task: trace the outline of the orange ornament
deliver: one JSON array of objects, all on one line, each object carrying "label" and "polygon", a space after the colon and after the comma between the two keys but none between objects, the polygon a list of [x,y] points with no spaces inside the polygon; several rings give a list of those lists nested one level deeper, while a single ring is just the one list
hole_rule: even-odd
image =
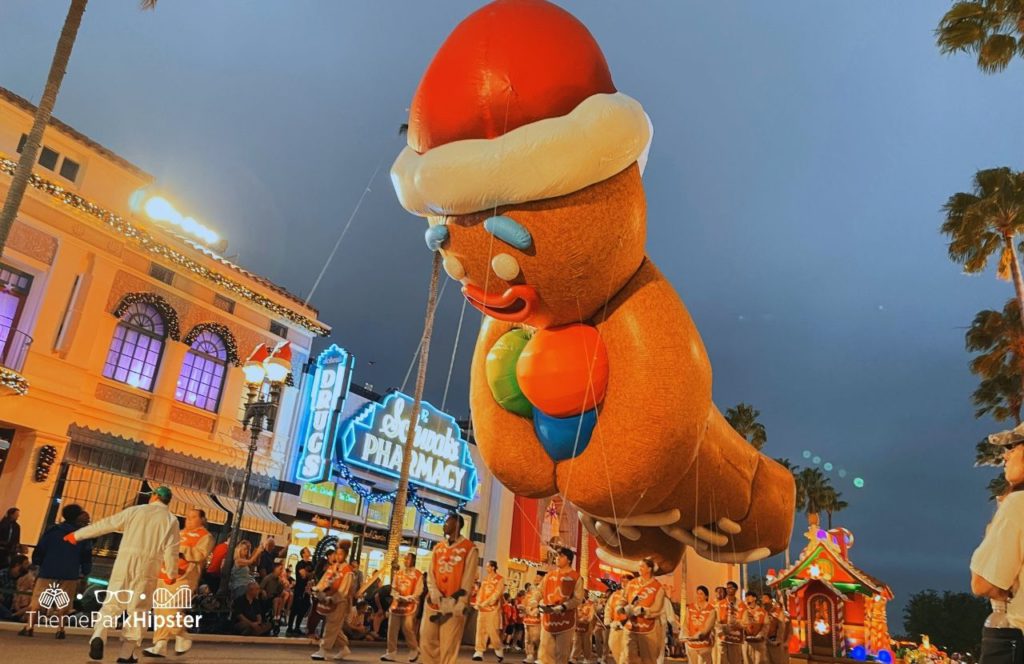
[{"label": "orange ornament", "polygon": [[516,372],[520,389],[534,407],[546,414],[556,417],[568,417],[592,409],[603,401],[608,386],[609,364],[607,349],[595,327],[581,324],[572,324],[563,327],[538,330],[526,345],[517,363]]}]

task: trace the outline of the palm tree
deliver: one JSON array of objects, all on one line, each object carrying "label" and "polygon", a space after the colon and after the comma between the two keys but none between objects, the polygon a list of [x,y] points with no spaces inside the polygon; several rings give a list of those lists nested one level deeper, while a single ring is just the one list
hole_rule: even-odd
[{"label": "palm tree", "polygon": [[409,476],[417,429],[415,422],[421,410],[433,326],[438,300],[438,284],[442,258],[440,251],[433,253],[433,259],[427,306],[420,345],[420,354],[412,408],[409,415],[411,419],[403,454],[395,500],[392,511],[388,545],[381,569],[382,574],[394,574],[399,558],[399,551],[403,533],[404,517],[408,495]]},{"label": "palm tree", "polygon": [[[792,473],[796,482],[797,479],[797,474],[799,470],[799,467],[791,463],[788,458],[777,458],[774,460]],[[785,552],[784,562],[786,570],[790,567],[791,561],[790,546],[790,542],[787,542],[787,546]]]},{"label": "palm tree", "polygon": [[972,193],[960,192],[950,197],[944,207],[946,219],[940,230],[949,237],[948,254],[953,261],[962,264],[966,273],[976,273],[985,269],[991,257],[998,251],[1000,255],[998,275],[1002,278],[1012,277],[1019,310],[1024,308],[1024,285],[1018,256],[1015,250],[1015,239],[1024,229],[1024,174],[1013,172],[1008,167],[980,170],[975,174]]},{"label": "palm tree", "polygon": [[[35,112],[32,126],[27,136],[2,209],[0,213],[0,256],[2,256],[8,237],[19,209],[42,144],[43,134],[49,122],[86,7],[88,0],[72,0],[55,50],[42,96]],[[143,9],[151,9],[155,7],[157,0],[141,0],[140,5]]]},{"label": "palm tree", "polygon": [[967,52],[976,53],[978,67],[985,73],[994,73],[1004,70],[1015,55],[1024,55],[1024,4],[1018,0],[958,0],[942,18],[935,32],[940,51],[944,54]]},{"label": "palm tree", "polygon": [[764,425],[757,421],[761,413],[748,404],[741,402],[734,407],[727,409],[724,417],[734,429],[756,449],[761,450],[766,443],[767,437]]},{"label": "palm tree", "polygon": [[1020,307],[1016,299],[1009,299],[1002,311],[984,310],[976,315],[964,339],[967,351],[980,353],[970,363],[970,370],[982,379],[971,399],[977,408],[975,416],[991,415],[998,421],[1012,420],[1016,424],[1021,423],[1021,410],[1024,403],[1024,394],[1021,390],[1022,367],[1024,367],[1024,334],[1021,321]]},{"label": "palm tree", "polygon": [[804,468],[795,474],[796,484],[796,507],[807,514],[809,526],[817,526],[820,521],[820,514],[827,499],[827,493],[831,488],[828,478],[817,468]]},{"label": "palm tree", "polygon": [[829,483],[824,489],[823,494],[822,509],[826,512],[828,529],[832,530],[832,515],[845,509],[849,506],[847,502],[841,499],[841,493],[836,491]]}]

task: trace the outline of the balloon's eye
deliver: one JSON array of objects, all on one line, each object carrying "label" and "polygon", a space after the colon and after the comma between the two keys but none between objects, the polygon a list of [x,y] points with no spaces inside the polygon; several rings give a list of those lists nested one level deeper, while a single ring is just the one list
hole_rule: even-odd
[{"label": "balloon's eye", "polygon": [[425,240],[430,251],[435,252],[441,249],[443,244],[449,239],[449,230],[447,225],[438,225],[430,226],[425,233]]}]

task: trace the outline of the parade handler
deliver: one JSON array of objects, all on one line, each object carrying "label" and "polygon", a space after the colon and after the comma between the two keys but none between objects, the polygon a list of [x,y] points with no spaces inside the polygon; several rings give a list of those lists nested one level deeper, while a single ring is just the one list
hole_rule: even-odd
[{"label": "parade handler", "polygon": [[499,663],[504,657],[501,633],[501,605],[505,587],[505,580],[497,571],[497,562],[492,560],[487,563],[487,574],[481,583],[477,596],[477,605],[478,613],[476,625],[474,661],[482,661],[489,640]]},{"label": "parade handler", "polygon": [[640,662],[644,664],[655,664],[664,650],[665,642],[665,624],[662,618],[665,600],[664,586],[654,577],[655,561],[646,557],[641,563],[639,576],[626,587],[623,611],[627,618],[625,622],[626,636],[620,662]]},{"label": "parade handler", "polygon": [[420,630],[420,643],[424,664],[455,664],[466,621],[465,611],[476,578],[479,554],[475,545],[460,534],[465,524],[463,517],[455,513],[450,513],[445,521],[443,528],[445,540],[437,544],[431,552],[431,563],[428,571],[427,582],[428,595]]},{"label": "parade handler", "polygon": [[[214,538],[206,528],[206,511],[193,508],[188,510],[185,519],[185,528],[181,533],[181,541],[177,566],[177,580],[172,580],[165,569],[160,572],[157,594],[166,599],[157,603],[161,605],[154,608],[156,627],[152,646],[142,652],[147,656],[162,657],[166,655],[167,642],[171,637],[175,639],[174,654],[183,655],[191,648],[192,642],[187,636],[186,626],[181,618],[183,609],[190,607],[192,594],[197,587],[207,559],[211,554],[214,544]],[[189,606],[184,606],[186,600]]]},{"label": "parade handler", "polygon": [[576,609],[584,599],[584,586],[582,577],[571,567],[575,552],[563,546],[558,551],[555,569],[546,576],[542,585],[542,604],[540,608],[542,615],[539,661],[543,664],[567,664],[570,658],[576,621]]},{"label": "parade handler", "polygon": [[596,613],[594,603],[587,598],[577,609],[577,623],[575,629],[575,641],[573,649],[572,660],[577,664],[585,664],[595,661],[592,641],[594,630],[594,621]]},{"label": "parade handler", "polygon": [[686,650],[689,662],[693,664],[713,664],[713,635],[717,617],[715,608],[709,601],[709,592],[707,587],[699,586],[696,592],[698,600],[687,608],[686,623],[687,635]]},{"label": "parade handler", "polygon": [[387,632],[387,649],[380,661],[396,661],[398,649],[398,636],[401,631],[411,652],[409,662],[415,662],[419,655],[419,646],[415,626],[415,622],[424,585],[422,572],[415,567],[415,554],[408,553],[403,558],[404,568],[397,572],[393,581],[393,595]]},{"label": "parade handler", "polygon": [[352,607],[352,603],[358,589],[355,576],[355,569],[348,561],[351,542],[346,540],[338,541],[338,547],[334,554],[334,561],[313,589],[317,612],[325,618],[322,638],[319,650],[310,657],[318,662],[329,657],[336,660],[342,659],[350,654],[349,642],[344,630],[345,622],[349,619]]},{"label": "parade handler", "polygon": [[541,615],[539,610],[542,600],[541,585],[543,581],[544,573],[540,571],[536,584],[528,588],[524,604],[524,612],[523,619],[525,630],[525,657],[523,661],[526,664],[533,664],[538,657],[541,627]]},{"label": "parade handler", "polygon": [[627,572],[621,576],[621,585],[618,589],[611,593],[606,603],[605,612],[605,623],[608,629],[607,644],[613,662],[618,663],[620,659],[625,638],[623,623],[625,616],[625,599],[626,587],[634,578],[632,573]]},{"label": "parade handler", "polygon": [[770,626],[766,610],[758,602],[758,595],[752,591],[748,591],[745,596],[746,609],[742,618],[745,642],[745,663],[750,664],[767,664],[767,656],[766,641]]},{"label": "parade handler", "polygon": [[180,533],[177,518],[167,509],[173,495],[170,488],[162,486],[151,491],[149,504],[134,506],[68,534],[64,539],[72,544],[120,531],[123,535],[107,588],[107,598],[100,610],[89,646],[89,655],[92,660],[102,661],[107,630],[114,626],[121,614],[128,613],[122,629],[122,648],[118,661],[131,662],[137,659],[135,652],[141,645],[142,631],[157,583],[161,565],[168,571],[168,577],[173,583],[178,575],[177,563],[180,544]]}]

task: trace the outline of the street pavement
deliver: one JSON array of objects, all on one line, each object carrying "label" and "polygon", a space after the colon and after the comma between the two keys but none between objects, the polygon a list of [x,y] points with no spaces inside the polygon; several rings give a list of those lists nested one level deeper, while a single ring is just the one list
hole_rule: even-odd
[{"label": "street pavement", "polygon": [[[156,664],[164,661],[176,664],[249,664],[253,662],[310,662],[310,655],[318,649],[306,639],[280,639],[271,637],[258,641],[232,643],[196,642],[192,650],[182,657],[171,656],[165,659],[143,658],[139,664]],[[67,639],[62,641],[55,640],[52,633],[38,630],[34,638],[21,638],[11,631],[0,631],[0,664],[44,663],[49,664],[83,664],[89,662],[87,636],[69,634]],[[384,651],[383,645],[354,645],[351,656],[344,661],[359,662],[378,662]],[[118,652],[119,638],[108,638],[105,662],[115,663]],[[471,663],[472,650],[464,646],[458,660],[459,664]],[[506,664],[517,664],[523,657],[519,652],[506,655]],[[493,653],[488,653],[484,662],[496,663]],[[406,662],[406,655],[398,658],[399,662]]]}]

